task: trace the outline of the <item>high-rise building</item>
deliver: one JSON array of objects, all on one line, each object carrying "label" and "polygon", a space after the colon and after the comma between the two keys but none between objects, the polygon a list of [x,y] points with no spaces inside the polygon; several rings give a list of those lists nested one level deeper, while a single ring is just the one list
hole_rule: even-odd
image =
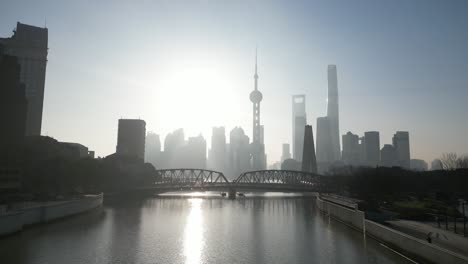
[{"label": "high-rise building", "polygon": [[160,162],[161,156],[161,145],[160,136],[157,134],[152,132],[148,132],[146,136],[145,145],[145,161],[151,163],[153,166],[158,167],[162,165]]},{"label": "high-rise building", "polygon": [[26,119],[27,107],[27,103],[25,95],[25,86],[20,81],[20,67],[17,57],[6,55],[3,54],[3,48],[1,43],[0,46],[0,119],[2,123],[0,131],[0,148],[6,145],[15,145],[24,142]]},{"label": "high-rise building", "polygon": [[285,142],[282,146],[282,150],[281,163],[285,161],[284,160],[292,158],[291,157],[290,148],[290,144],[286,143]]},{"label": "high-rise building", "polygon": [[339,110],[338,91],[337,70],[336,65],[328,65],[328,95],[327,112],[327,116],[329,124],[330,139],[331,145],[331,162],[341,160],[339,130]]},{"label": "high-rise building", "polygon": [[365,132],[364,138],[365,150],[365,154],[366,158],[365,161],[365,165],[373,167],[379,166],[378,165],[380,161],[380,137],[379,132],[375,131],[368,131],[370,132]]},{"label": "high-rise building", "polygon": [[119,119],[118,128],[118,135],[116,153],[123,156],[134,157],[139,159],[144,160],[145,148],[146,124],[144,120],[136,119]]},{"label": "high-rise building", "polygon": [[342,151],[342,158],[343,162],[347,165],[356,166],[360,164],[360,155],[359,136],[354,134],[350,132],[348,132],[344,135],[342,135],[343,150]]},{"label": "high-rise building", "polygon": [[292,98],[292,143],[293,159],[298,161],[302,161],[303,148],[304,132],[304,128],[307,123],[307,119],[305,105],[305,95],[294,95]]},{"label": "high-rise building", "polygon": [[397,131],[394,135],[392,141],[393,141],[393,145],[395,149],[397,157],[397,161],[398,165],[399,166],[403,168],[410,169],[410,153],[409,136],[409,132],[403,131]]},{"label": "high-rise building", "polygon": [[211,144],[211,148],[209,154],[209,160],[210,168],[214,170],[223,172],[225,171],[226,153],[226,142],[225,127],[213,127],[212,132]]},{"label": "high-rise building", "polygon": [[317,162],[320,164],[319,167],[327,168],[333,161],[333,155],[331,145],[330,123],[328,117],[318,117],[317,120]]},{"label": "high-rise building", "polygon": [[231,180],[235,179],[243,172],[251,170],[250,155],[250,150],[249,137],[245,134],[243,129],[239,127],[236,127],[231,130],[230,135],[230,141],[229,146],[227,167],[228,167],[226,176]]},{"label": "high-rise building", "polygon": [[164,142],[164,150],[161,154],[161,168],[182,168],[178,154],[181,152],[186,143],[185,138],[184,129],[180,128],[166,135]]},{"label": "high-rise building", "polygon": [[379,166],[386,167],[391,167],[396,166],[396,152],[394,147],[390,144],[385,144],[381,150],[380,153],[380,162]]},{"label": "high-rise building", "polygon": [[312,127],[313,126],[307,125],[305,127],[303,150],[302,171],[308,172],[317,173],[317,162],[315,152],[314,141]]},{"label": "high-rise building", "polygon": [[365,138],[364,136],[359,138],[359,161],[360,159],[359,165],[366,165],[366,151]]},{"label": "high-rise building", "polygon": [[18,22],[15,30],[13,36],[6,38],[0,38],[0,42],[4,47],[4,53],[18,58],[18,61],[21,67],[20,71],[20,80],[25,86],[25,93],[28,104],[26,118],[26,124],[25,135],[40,135],[41,133],[45,80],[48,49],[48,29],[22,24]]},{"label": "high-rise building", "polygon": [[263,134],[264,130],[263,126],[260,125],[260,103],[263,97],[261,92],[258,89],[258,84],[257,61],[257,54],[256,56],[255,66],[254,83],[254,90],[250,94],[250,100],[253,104],[253,138],[251,146],[252,164],[252,168],[255,170],[265,170],[266,166],[265,148],[263,140],[264,136]]},{"label": "high-rise building", "polygon": [[189,137],[187,143],[184,147],[182,151],[177,155],[180,160],[181,167],[185,168],[204,169],[206,168],[206,140],[200,135],[196,137]]}]

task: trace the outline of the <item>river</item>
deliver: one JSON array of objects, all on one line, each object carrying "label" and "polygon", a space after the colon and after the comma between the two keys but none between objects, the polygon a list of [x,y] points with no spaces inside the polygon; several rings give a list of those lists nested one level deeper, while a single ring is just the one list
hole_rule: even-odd
[{"label": "river", "polygon": [[10,264],[43,264],[66,263],[70,264],[97,263],[290,263],[411,263],[370,238],[366,238],[360,233],[318,212],[313,198],[287,195],[259,195],[231,200],[213,195],[195,194],[157,197],[143,200],[132,200],[106,203],[103,209],[45,225],[30,227],[20,233],[0,239],[0,255],[1,263]]}]

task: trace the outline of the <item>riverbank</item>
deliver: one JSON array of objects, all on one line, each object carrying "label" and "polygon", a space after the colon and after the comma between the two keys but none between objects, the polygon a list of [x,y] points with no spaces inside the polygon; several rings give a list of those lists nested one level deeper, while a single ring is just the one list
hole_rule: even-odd
[{"label": "riverbank", "polygon": [[334,218],[361,232],[365,235],[377,240],[388,247],[404,254],[414,259],[423,263],[432,263],[439,264],[452,263],[457,264],[468,263],[468,258],[460,254],[451,251],[436,245],[431,244],[426,241],[403,233],[388,227],[366,219],[364,212],[359,210],[355,206],[352,210],[347,202],[342,205],[336,199],[328,202],[326,197],[317,196],[316,203],[319,210]]},{"label": "riverbank", "polygon": [[12,234],[21,231],[25,226],[50,222],[56,220],[78,214],[83,213],[103,205],[103,194],[99,194],[97,195],[86,195],[82,198],[74,200],[61,201],[34,203],[26,204],[15,210],[2,213],[0,213],[0,236]]}]

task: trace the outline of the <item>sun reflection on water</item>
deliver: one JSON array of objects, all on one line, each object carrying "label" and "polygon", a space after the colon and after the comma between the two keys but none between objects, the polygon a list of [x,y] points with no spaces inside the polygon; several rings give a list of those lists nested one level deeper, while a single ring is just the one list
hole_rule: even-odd
[{"label": "sun reflection on water", "polygon": [[201,209],[201,205],[203,200],[199,198],[193,198],[188,200],[191,206],[184,232],[184,255],[186,259],[185,264],[196,264],[201,263],[201,255],[203,247],[204,242],[203,235],[203,222]]}]

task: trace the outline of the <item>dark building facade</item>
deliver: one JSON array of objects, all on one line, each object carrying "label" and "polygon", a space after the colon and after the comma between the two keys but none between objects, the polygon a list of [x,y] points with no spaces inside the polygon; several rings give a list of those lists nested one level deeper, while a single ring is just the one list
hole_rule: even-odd
[{"label": "dark building facade", "polygon": [[1,43],[0,45],[0,117],[2,124],[0,131],[0,145],[13,144],[22,143],[24,139],[26,126],[27,102],[25,94],[25,86],[20,81],[20,72],[21,72],[17,57],[7,55],[3,54],[3,48]]},{"label": "dark building facade", "polygon": [[119,119],[118,128],[118,134],[116,152],[118,155],[131,157],[135,157],[144,161],[145,148],[146,124],[144,120],[136,119]]},{"label": "dark building facade", "polygon": [[386,167],[392,167],[397,165],[396,162],[396,155],[395,148],[390,144],[385,144],[381,150],[380,153],[380,162],[379,166]]},{"label": "dark building facade", "polygon": [[410,155],[410,153],[409,132],[403,131],[397,131],[394,135],[392,139],[394,148],[395,148],[398,166],[402,167],[403,168],[410,169],[411,164],[410,161],[411,160]]},{"label": "dark building facade", "polygon": [[347,132],[346,134],[342,136],[343,149],[342,152],[342,158],[343,162],[347,165],[356,166],[360,164],[360,155],[359,136],[354,134],[350,132]]},{"label": "dark building facade", "polygon": [[380,135],[378,131],[369,131],[364,133],[365,155],[366,159],[365,160],[365,165],[369,166],[374,167],[378,166],[380,161]]},{"label": "dark building facade", "polygon": [[312,126],[306,124],[305,128],[304,137],[304,141],[302,167],[302,171],[308,172],[317,173],[317,164],[315,152],[314,140],[313,135]]},{"label": "dark building facade", "polygon": [[16,28],[12,37],[8,38],[0,38],[0,42],[4,47],[4,53],[18,58],[18,62],[21,66],[20,75],[20,80],[25,86],[25,93],[28,103],[25,133],[27,135],[40,135],[41,131],[44,95],[46,69],[48,49],[48,29],[23,24],[18,22]]}]

